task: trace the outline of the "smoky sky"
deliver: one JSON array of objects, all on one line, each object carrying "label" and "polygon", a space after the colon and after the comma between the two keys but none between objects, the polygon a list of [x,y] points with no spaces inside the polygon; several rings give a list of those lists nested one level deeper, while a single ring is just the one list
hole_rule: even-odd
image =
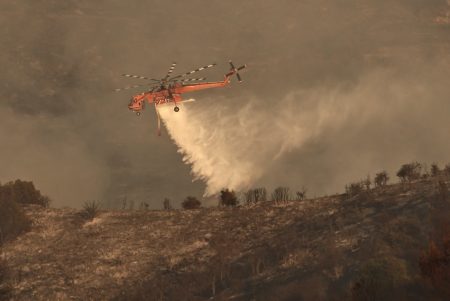
[{"label": "smoky sky", "polygon": [[[186,195],[201,197],[208,188],[229,184],[239,190],[254,186],[289,186],[294,190],[306,186],[311,196],[342,191],[345,184],[384,169],[389,170],[393,179],[396,168],[409,161],[448,163],[450,144],[448,137],[450,105],[450,24],[447,19],[450,6],[447,0],[387,0],[183,1],[59,1],[55,0],[15,1],[0,0],[0,179],[2,183],[18,178],[33,181],[39,189],[53,199],[53,205],[79,207],[87,200],[98,199],[109,205],[119,204],[122,199],[146,202],[158,209],[166,196],[177,206]],[[142,82],[121,77],[122,72],[160,78],[164,76],[173,60],[178,63],[175,72],[185,72],[210,63],[218,63],[216,67],[200,74],[211,80],[220,80],[228,70],[229,58],[237,65],[247,62],[248,68],[242,72],[243,83],[232,82],[227,88],[207,90],[186,96],[197,100],[186,105],[186,113],[192,112],[193,120],[185,113],[187,126],[175,127],[178,137],[190,131],[196,140],[179,140],[164,129],[162,137],[156,136],[156,115],[149,105],[139,118],[128,111],[127,104],[134,91],[115,93],[112,89]],[[211,164],[206,169],[201,157],[183,161],[183,157],[195,150],[193,141],[205,146],[197,152],[209,156]],[[216,162],[229,162],[213,172]],[[247,177],[241,178],[240,170],[252,170],[258,173],[242,172]],[[194,136],[201,127],[207,134]]]}]

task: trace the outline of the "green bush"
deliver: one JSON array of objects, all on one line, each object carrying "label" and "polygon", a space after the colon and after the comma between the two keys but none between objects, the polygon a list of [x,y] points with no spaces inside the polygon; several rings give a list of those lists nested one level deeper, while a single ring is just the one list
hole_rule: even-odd
[{"label": "green bush", "polygon": [[45,207],[49,207],[50,200],[47,196],[43,196],[40,191],[35,188],[33,182],[29,181],[16,180],[13,182],[9,182],[3,185],[0,185],[0,198],[5,198],[15,202],[19,204],[33,204],[40,205]]},{"label": "green bush", "polygon": [[402,283],[408,279],[406,266],[404,261],[394,258],[379,258],[375,259],[372,259],[362,265],[352,286],[352,300],[357,301],[386,300],[391,300],[394,293],[402,284]]},{"label": "green bush", "polygon": [[31,222],[25,214],[19,204],[18,204],[11,199],[0,195],[0,245],[5,242],[13,239],[30,228]]}]

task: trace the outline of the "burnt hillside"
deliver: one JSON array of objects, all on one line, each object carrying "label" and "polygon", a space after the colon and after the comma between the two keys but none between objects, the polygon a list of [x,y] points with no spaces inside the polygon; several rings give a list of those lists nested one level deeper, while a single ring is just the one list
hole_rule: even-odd
[{"label": "burnt hillside", "polygon": [[[22,300],[294,300],[386,300],[441,300],[442,292],[434,288],[421,273],[419,262],[423,251],[428,248],[428,242],[449,216],[448,177],[434,177],[409,183],[397,184],[364,191],[352,196],[340,195],[282,203],[264,202],[256,205],[231,208],[206,208],[194,210],[151,211],[147,210],[123,211],[103,211],[90,221],[77,210],[45,208],[34,205],[25,207],[27,216],[32,220],[31,230],[14,241],[5,243],[1,252],[4,264],[2,291],[5,299]],[[369,293],[376,299],[366,298]]]}]

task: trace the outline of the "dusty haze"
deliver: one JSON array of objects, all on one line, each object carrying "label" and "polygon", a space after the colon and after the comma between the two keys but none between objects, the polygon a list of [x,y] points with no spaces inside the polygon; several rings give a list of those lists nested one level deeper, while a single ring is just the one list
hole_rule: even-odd
[{"label": "dusty haze", "polygon": [[[176,205],[185,196],[213,193],[223,186],[239,189],[263,185],[269,188],[279,185],[289,185],[294,190],[304,185],[312,195],[342,191],[346,183],[383,169],[393,172],[403,163],[413,160],[444,163],[449,161],[450,145],[448,137],[450,106],[450,26],[448,20],[449,2],[433,0],[376,0],[232,1],[80,1],[0,1],[0,63],[3,71],[0,75],[0,182],[19,178],[34,181],[40,189],[54,199],[54,206],[80,206],[86,199],[101,199],[113,205],[124,198],[151,203],[152,207],[160,207],[162,198],[170,197]],[[162,137],[156,137],[156,115],[149,107],[139,119],[126,109],[131,92],[113,93],[113,88],[140,82],[118,76],[124,72],[159,77],[164,75],[172,61],[179,62],[176,71],[184,72],[205,64],[216,62],[219,66],[202,74],[213,80],[222,78],[230,58],[237,64],[247,63],[250,67],[242,73],[244,83],[188,95],[197,101],[185,105],[179,116],[169,115],[164,118],[176,144],[164,129]]]}]

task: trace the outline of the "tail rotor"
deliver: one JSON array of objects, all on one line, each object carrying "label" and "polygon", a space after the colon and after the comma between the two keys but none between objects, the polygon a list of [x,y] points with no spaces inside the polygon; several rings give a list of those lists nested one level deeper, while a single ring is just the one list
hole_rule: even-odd
[{"label": "tail rotor", "polygon": [[247,67],[247,65],[245,64],[237,68],[234,65],[230,59],[229,63],[231,68],[230,67],[230,72],[225,75],[228,77],[229,77],[235,74],[236,74],[238,81],[241,82],[243,81],[239,73],[239,71]]}]

